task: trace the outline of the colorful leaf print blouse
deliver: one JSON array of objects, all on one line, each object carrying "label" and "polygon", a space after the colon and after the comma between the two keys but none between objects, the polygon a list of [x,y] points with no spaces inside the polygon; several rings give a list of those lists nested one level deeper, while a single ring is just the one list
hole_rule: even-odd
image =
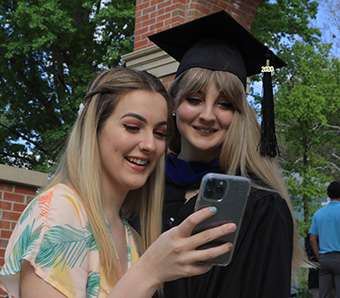
[{"label": "colorful leaf print blouse", "polygon": [[[19,298],[19,275],[23,261],[28,261],[34,268],[36,274],[67,297],[106,297],[111,290],[101,269],[98,249],[92,234],[84,207],[77,199],[72,189],[65,184],[58,184],[34,199],[27,207],[19,219],[7,246],[5,257],[5,263],[0,273],[0,286],[13,297]],[[128,256],[128,268],[138,259],[139,255],[137,251],[132,231],[126,220],[122,217],[125,226]]]}]

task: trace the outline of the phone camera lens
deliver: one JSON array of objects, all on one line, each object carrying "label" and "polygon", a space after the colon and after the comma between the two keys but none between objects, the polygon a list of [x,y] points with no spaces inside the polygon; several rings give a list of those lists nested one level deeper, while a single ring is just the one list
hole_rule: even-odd
[{"label": "phone camera lens", "polygon": [[223,193],[224,189],[225,188],[221,185],[220,185],[216,187],[216,193],[219,194]]},{"label": "phone camera lens", "polygon": [[207,183],[207,185],[211,188],[215,188],[216,186],[216,182],[213,180],[209,180]]},{"label": "phone camera lens", "polygon": [[213,190],[209,188],[208,188],[205,193],[205,196],[208,198],[212,198],[214,194]]}]

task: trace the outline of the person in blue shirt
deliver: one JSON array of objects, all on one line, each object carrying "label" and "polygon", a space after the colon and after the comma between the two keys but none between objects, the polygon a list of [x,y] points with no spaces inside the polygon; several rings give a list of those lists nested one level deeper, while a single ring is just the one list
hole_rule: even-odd
[{"label": "person in blue shirt", "polygon": [[340,181],[334,181],[327,187],[327,192],[328,196],[331,200],[329,204],[320,209],[314,214],[310,231],[310,243],[314,252],[318,259],[320,264],[319,279],[319,298],[328,298],[332,297],[333,288],[335,287],[336,293],[336,297],[340,297]]}]

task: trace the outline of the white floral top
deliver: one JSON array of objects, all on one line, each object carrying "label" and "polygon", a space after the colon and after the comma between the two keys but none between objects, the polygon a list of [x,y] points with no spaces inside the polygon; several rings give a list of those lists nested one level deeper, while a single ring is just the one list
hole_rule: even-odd
[{"label": "white floral top", "polygon": [[[111,290],[100,267],[99,252],[91,231],[85,209],[77,199],[72,189],[65,184],[58,184],[37,197],[29,204],[20,217],[7,246],[5,257],[5,263],[0,273],[0,286],[13,297],[19,298],[19,275],[23,261],[28,261],[34,268],[37,275],[57,289],[67,297],[106,297]],[[122,217],[125,226],[128,256],[128,269],[137,260],[139,256],[131,230],[126,220]]]}]

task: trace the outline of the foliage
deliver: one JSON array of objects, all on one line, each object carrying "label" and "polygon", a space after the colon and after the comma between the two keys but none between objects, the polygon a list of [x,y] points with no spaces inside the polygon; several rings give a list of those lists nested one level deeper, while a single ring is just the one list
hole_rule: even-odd
[{"label": "foliage", "polygon": [[[340,92],[339,88],[340,78],[340,59],[332,58],[331,49],[332,44],[320,44],[321,37],[319,29],[311,26],[309,22],[315,18],[318,6],[316,1],[300,0],[291,0],[283,1],[276,1],[264,1],[260,6],[252,27],[252,32],[261,40],[267,43],[288,65],[274,72],[276,132],[280,149],[280,155],[279,160],[286,178],[286,182],[297,218],[301,238],[305,237],[309,230],[312,218],[316,210],[321,207],[321,200],[327,198],[326,189],[327,183],[333,180],[340,180]],[[298,282],[295,287],[297,293],[294,297],[309,297],[306,284],[307,276],[302,271]],[[256,92],[256,88],[251,89],[255,105],[261,103],[261,97]],[[328,3],[334,0],[324,0]]]},{"label": "foliage", "polygon": [[[283,45],[292,44],[297,40],[301,40],[313,44],[318,43],[320,40],[321,33],[319,29],[310,27],[310,20],[315,19],[318,9],[318,2],[314,0],[263,0],[252,23],[251,32],[254,36],[264,43],[275,53],[282,58],[281,56],[284,50]],[[259,107],[261,102],[261,96],[259,96],[258,91],[253,83],[250,87],[250,94],[253,98],[252,102],[255,110],[260,115]],[[252,78],[252,82],[259,82],[261,79],[261,75],[254,75]],[[273,85],[281,84],[285,81],[278,81],[274,75],[273,77]]]},{"label": "foliage", "polygon": [[57,158],[58,153],[77,115],[78,108],[90,79],[96,73],[103,68],[114,67],[120,64],[120,55],[132,51],[134,26],[135,1],[115,1],[75,0],[43,0],[15,1],[5,0],[0,3],[0,85],[0,163],[43,171],[47,171]]},{"label": "foliage", "polygon": [[[283,166],[286,171],[287,182],[296,211],[302,211],[304,226],[302,231],[303,237],[310,225],[311,217],[315,211],[314,201],[325,197],[326,183],[340,177],[340,152],[339,147],[340,121],[338,116],[340,112],[340,92],[339,87],[340,75],[339,71],[340,63],[338,59],[330,58],[331,44],[313,45],[297,42],[290,48],[286,47],[284,56],[288,62],[288,69],[282,69],[278,75],[279,80],[287,79],[285,83],[280,85],[276,94],[277,99],[276,108],[277,130],[282,146],[281,157]],[[310,211],[308,206],[312,207]]]},{"label": "foliage", "polygon": [[[315,18],[318,6],[318,2],[306,0],[270,1],[265,0],[260,6],[252,26],[252,32],[261,40],[266,42],[289,65],[276,71],[273,82],[276,86],[275,102],[276,126],[277,135],[280,147],[280,161],[283,168],[287,184],[294,206],[295,211],[300,215],[298,219],[302,237],[308,230],[312,216],[320,204],[320,199],[325,197],[326,183],[340,176],[340,157],[338,136],[340,132],[339,113],[339,60],[330,57],[331,44],[319,44],[320,36],[319,28],[314,28],[309,25],[310,20]],[[255,104],[261,103],[261,97],[252,89]]]},{"label": "foliage", "polygon": [[310,19],[314,19],[316,16],[318,5],[317,1],[305,0],[278,0],[274,1],[268,0],[264,0],[259,7],[255,18],[252,24],[252,28],[251,32],[260,40],[268,45],[271,49],[280,50],[281,43],[292,43],[297,39],[301,39],[308,43],[315,43],[319,41],[320,33],[318,29],[312,28],[309,25]]},{"label": "foliage", "polygon": [[308,277],[308,269],[306,268],[302,268],[298,274],[298,277],[297,282],[293,283],[292,288],[294,290],[294,294],[291,295],[291,297],[302,298],[312,298],[312,295],[309,293],[308,288],[308,281],[307,283]]}]

